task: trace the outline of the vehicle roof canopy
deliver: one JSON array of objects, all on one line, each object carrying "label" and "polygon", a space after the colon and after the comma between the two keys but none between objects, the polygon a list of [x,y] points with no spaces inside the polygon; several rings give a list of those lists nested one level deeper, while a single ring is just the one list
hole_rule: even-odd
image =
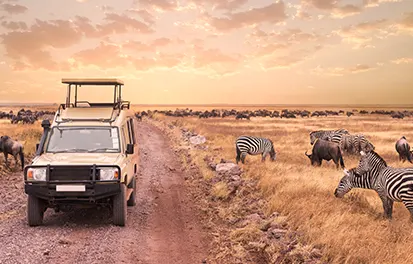
[{"label": "vehicle roof canopy", "polygon": [[113,78],[64,78],[63,80],[62,78],[62,83],[72,85],[124,85],[124,83],[122,80]]}]

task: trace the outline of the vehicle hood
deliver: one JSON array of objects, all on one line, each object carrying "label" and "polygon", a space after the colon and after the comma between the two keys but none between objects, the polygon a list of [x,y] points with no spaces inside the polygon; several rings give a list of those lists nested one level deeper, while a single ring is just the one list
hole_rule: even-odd
[{"label": "vehicle hood", "polygon": [[109,165],[117,165],[122,155],[119,153],[45,153],[40,156],[36,157],[33,161],[32,165],[49,165],[47,164],[54,165],[94,165],[92,164],[102,165],[106,164]]}]

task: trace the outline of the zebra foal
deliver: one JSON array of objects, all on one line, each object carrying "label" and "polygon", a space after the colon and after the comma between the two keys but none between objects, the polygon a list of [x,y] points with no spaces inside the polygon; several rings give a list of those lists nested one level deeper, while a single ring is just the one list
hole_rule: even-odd
[{"label": "zebra foal", "polygon": [[236,163],[238,164],[240,160],[245,164],[245,158],[247,154],[254,155],[262,154],[262,162],[266,161],[265,160],[267,155],[270,155],[271,161],[275,161],[276,157],[276,153],[274,149],[273,142],[269,139],[250,136],[242,136],[237,139],[235,143],[236,147]]},{"label": "zebra foal", "polygon": [[392,217],[393,205],[394,201],[402,202],[409,211],[411,216],[410,219],[413,223],[413,168],[395,168],[389,167],[383,158],[379,156],[376,152],[372,151],[366,154],[365,152],[361,151],[361,158],[357,167],[350,170],[351,171],[344,170],[345,176],[341,179],[339,184],[334,193],[336,197],[340,198],[342,197],[353,188],[362,188],[375,190],[378,194],[382,202],[384,211],[384,216],[390,220]]}]

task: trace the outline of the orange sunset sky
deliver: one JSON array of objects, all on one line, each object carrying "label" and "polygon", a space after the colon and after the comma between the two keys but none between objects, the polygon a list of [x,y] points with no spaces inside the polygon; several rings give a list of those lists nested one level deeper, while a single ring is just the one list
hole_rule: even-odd
[{"label": "orange sunset sky", "polygon": [[[63,102],[66,86],[60,83],[62,77],[116,77],[125,81],[124,97],[136,104],[204,104],[217,103],[250,104],[413,104],[413,0],[302,0],[280,1],[258,0],[120,0],[1,0],[0,5],[1,40],[0,57],[0,102]],[[83,99],[104,96],[96,89],[86,90],[83,86]]]}]

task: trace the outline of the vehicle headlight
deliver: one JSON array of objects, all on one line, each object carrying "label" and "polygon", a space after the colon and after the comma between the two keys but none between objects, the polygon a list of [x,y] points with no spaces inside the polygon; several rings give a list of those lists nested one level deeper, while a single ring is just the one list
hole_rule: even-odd
[{"label": "vehicle headlight", "polygon": [[115,180],[119,178],[119,172],[117,168],[100,168],[100,180],[102,181],[106,181]]},{"label": "vehicle headlight", "polygon": [[46,181],[46,168],[29,168],[27,172],[27,180],[32,181]]}]

